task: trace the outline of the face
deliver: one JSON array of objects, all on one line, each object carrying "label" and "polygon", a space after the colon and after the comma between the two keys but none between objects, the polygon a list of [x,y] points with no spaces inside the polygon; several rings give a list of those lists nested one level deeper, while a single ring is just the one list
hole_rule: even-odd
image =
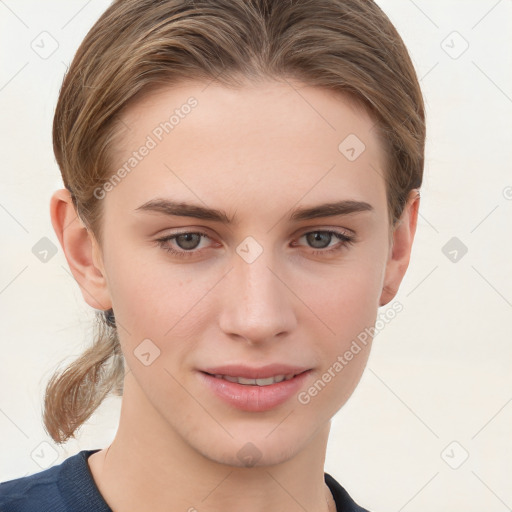
[{"label": "face", "polygon": [[[285,461],[299,452],[321,430],[348,399],[360,379],[369,354],[371,337],[362,342],[361,334],[374,325],[384,287],[390,244],[384,173],[384,155],[372,121],[364,111],[323,89],[272,82],[234,90],[216,84],[189,83],[152,93],[129,108],[122,117],[125,128],[113,153],[117,177],[97,192],[103,207],[103,234],[97,258],[116,317],[121,345],[133,384],[122,399],[145,413],[143,421],[158,423],[163,432],[183,440],[190,448],[212,460],[241,466],[245,449],[258,465]],[[205,375],[206,370],[230,375],[225,365],[243,366],[230,372],[238,376],[276,363],[286,368],[269,368],[271,374],[305,373],[289,381],[267,387],[244,385]]]}]

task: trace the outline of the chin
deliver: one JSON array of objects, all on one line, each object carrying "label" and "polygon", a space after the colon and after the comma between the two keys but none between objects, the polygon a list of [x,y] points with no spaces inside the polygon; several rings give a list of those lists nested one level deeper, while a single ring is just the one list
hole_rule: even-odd
[{"label": "chin", "polygon": [[195,446],[195,449],[205,457],[213,462],[229,466],[242,468],[271,466],[283,463],[293,458],[308,443],[301,432],[293,436],[289,432],[285,435],[280,434],[277,429],[269,435],[272,429],[266,429],[253,436],[246,435],[236,436],[234,432],[229,431],[234,437],[229,439],[226,433],[223,439],[217,439],[213,436],[200,436],[199,444],[203,445],[206,438],[210,444],[206,446]]}]

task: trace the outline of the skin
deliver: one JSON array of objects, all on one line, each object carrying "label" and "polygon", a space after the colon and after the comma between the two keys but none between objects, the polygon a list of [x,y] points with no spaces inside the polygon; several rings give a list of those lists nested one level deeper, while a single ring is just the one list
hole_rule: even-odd
[{"label": "skin", "polygon": [[[275,409],[259,413],[237,410],[217,398],[198,380],[197,369],[230,362],[260,366],[278,361],[313,368],[302,390],[309,388],[348,348],[357,335],[375,324],[378,308],[392,301],[408,266],[417,220],[420,195],[412,191],[397,228],[390,233],[384,178],[384,155],[371,118],[362,109],[325,90],[291,82],[266,82],[237,89],[191,82],[153,92],[125,111],[122,118],[126,126],[113,153],[117,166],[121,166],[161,121],[193,95],[199,103],[103,200],[103,239],[98,242],[77,217],[66,189],[55,191],[51,201],[52,222],[72,272],[89,306],[98,309],[114,308],[126,369],[120,425],[112,445],[89,457],[89,466],[99,490],[113,510],[192,511],[335,511],[324,477],[325,452],[332,418],[353,393],[367,362],[371,341],[305,406],[294,397]],[[230,226],[214,221],[135,211],[143,203],[158,196],[223,210],[238,221]],[[292,209],[337,201],[345,198],[371,203],[373,211],[294,222],[286,220]],[[155,240],[165,235],[201,230],[209,235],[199,241],[193,257],[181,258],[166,252]],[[367,145],[357,160],[349,161],[337,148],[351,132]],[[342,246],[336,237],[316,243],[304,234],[329,229],[356,235],[354,244]],[[255,262],[247,263],[235,249],[249,235],[264,249]],[[133,352],[148,337],[160,350],[160,356],[146,367]],[[257,447],[261,456],[253,467],[245,467],[236,454],[249,441]],[[176,250],[189,248],[183,240],[166,242]],[[324,247],[341,249],[326,255]]]}]

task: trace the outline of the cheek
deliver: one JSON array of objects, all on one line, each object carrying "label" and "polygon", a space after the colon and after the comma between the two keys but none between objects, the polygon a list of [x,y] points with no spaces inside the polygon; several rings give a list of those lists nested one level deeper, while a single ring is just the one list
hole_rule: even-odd
[{"label": "cheek", "polygon": [[376,317],[382,285],[382,277],[385,266],[383,260],[366,260],[362,257],[348,262],[342,267],[333,267],[328,274],[318,276],[316,280],[303,280],[298,293],[317,315],[319,320],[323,320],[325,332],[335,338],[341,343],[349,337],[373,323]]},{"label": "cheek", "polygon": [[312,308],[319,312],[320,321],[309,322],[310,327],[309,338],[317,341],[317,348],[321,356],[322,364],[313,383],[298,397],[301,404],[313,404],[328,417],[334,415],[346,402],[357,386],[368,360],[372,343],[372,329],[376,319],[380,289],[378,285],[380,272],[367,272],[359,272],[340,278],[338,284],[332,283],[328,292],[315,297]]},{"label": "cheek", "polygon": [[151,359],[156,354],[154,370],[161,364],[170,369],[175,365],[176,361],[182,362],[187,360],[187,355],[193,350],[198,338],[195,334],[203,328],[208,312],[208,308],[212,308],[212,298],[207,292],[212,289],[222,274],[217,275],[213,272],[194,272],[194,265],[184,266],[173,265],[165,261],[165,256],[151,254],[147,249],[133,252],[128,257],[126,252],[111,250],[111,263],[108,269],[109,283],[121,343],[128,365],[133,368],[140,363],[133,358],[149,351]]},{"label": "cheek", "polygon": [[[107,271],[111,296],[116,317],[125,326],[126,331],[161,337],[169,329],[190,309],[190,302],[198,299],[201,283],[165,260],[165,255],[159,253],[163,249],[148,247],[137,248],[132,240],[125,240],[110,248],[107,264]],[[123,249],[123,247],[130,247],[129,251]]]},{"label": "cheek", "polygon": [[[310,293],[309,306],[320,317],[302,321],[308,328],[308,338],[316,341],[318,351],[321,355],[322,366],[312,387],[305,391],[303,398],[305,402],[310,399],[330,414],[334,414],[348,399],[356,387],[365,368],[371,348],[373,328],[378,310],[378,301],[381,293],[382,277],[385,266],[384,245],[359,252],[357,259],[347,259],[343,268],[331,269],[331,277],[317,282],[314,295]],[[300,293],[307,293],[305,289]]]}]

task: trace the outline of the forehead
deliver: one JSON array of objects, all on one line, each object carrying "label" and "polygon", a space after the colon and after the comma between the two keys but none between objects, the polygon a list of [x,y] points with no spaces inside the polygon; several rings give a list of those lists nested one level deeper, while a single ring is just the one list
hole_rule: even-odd
[{"label": "forehead", "polygon": [[155,196],[198,200],[204,198],[214,203],[237,200],[236,208],[246,205],[253,207],[260,200],[273,209],[284,203],[296,203],[303,195],[304,201],[337,200],[346,196],[352,199],[382,201],[384,190],[384,153],[377,135],[374,122],[362,108],[338,94],[296,82],[286,81],[258,83],[232,89],[217,83],[188,82],[155,90],[141,98],[125,110],[113,154],[113,173],[124,167],[123,177],[109,196],[123,196],[124,203],[136,207]]}]

